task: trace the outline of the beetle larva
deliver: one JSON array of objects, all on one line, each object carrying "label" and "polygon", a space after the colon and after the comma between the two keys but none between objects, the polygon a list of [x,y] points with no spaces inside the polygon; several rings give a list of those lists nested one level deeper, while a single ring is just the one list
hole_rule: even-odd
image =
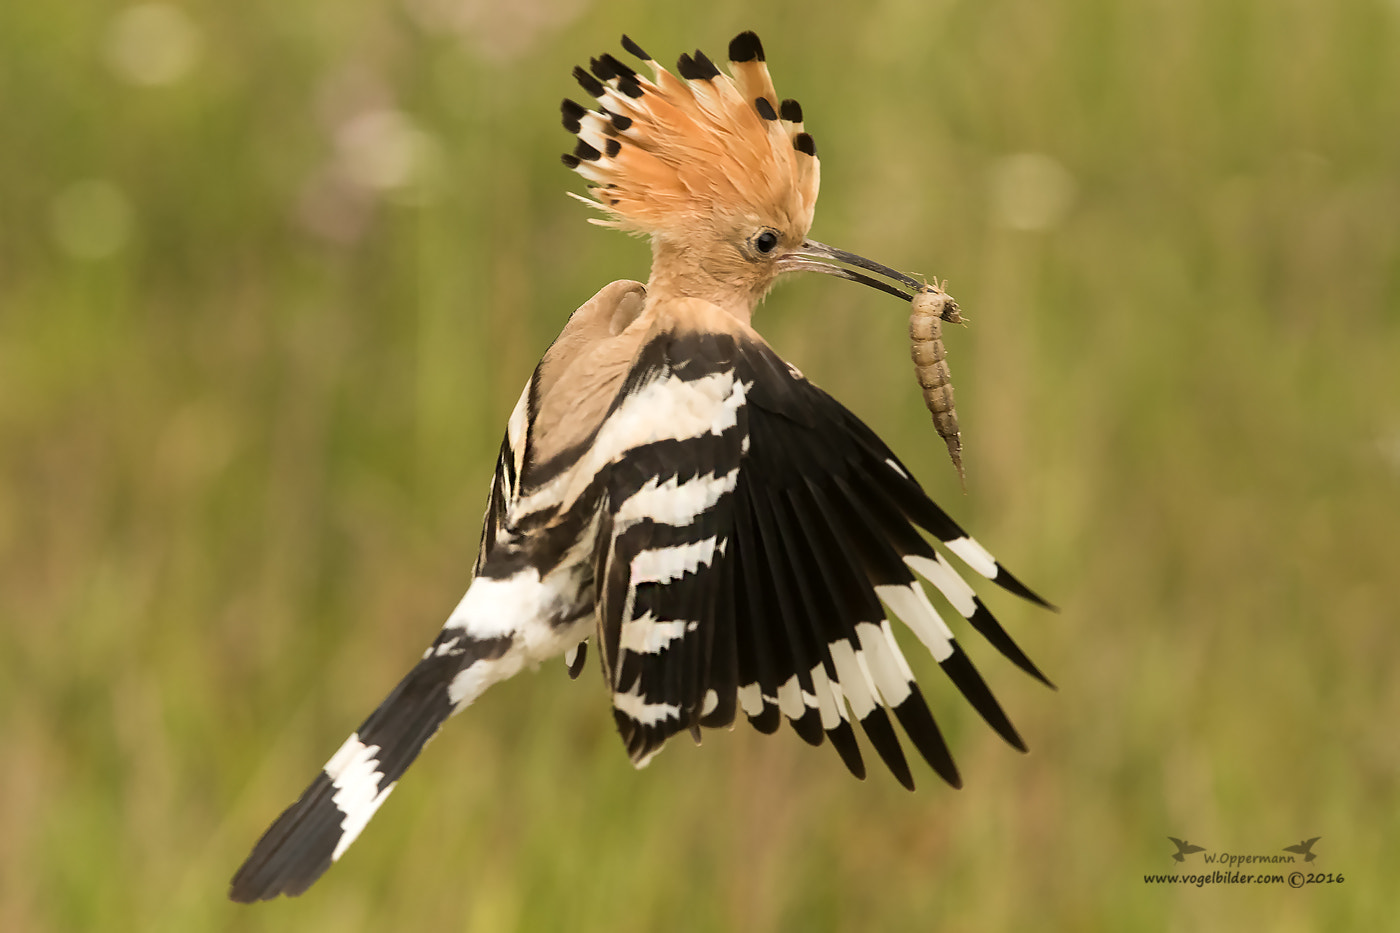
[{"label": "beetle larva", "polygon": [[941,322],[965,323],[955,300],[945,292],[946,283],[934,281],[918,291],[911,300],[910,323],[911,354],[924,399],[938,433],[945,441],[952,461],[965,489],[965,475],[961,457],[961,443],[950,371],[946,361],[946,352],[941,333]]}]

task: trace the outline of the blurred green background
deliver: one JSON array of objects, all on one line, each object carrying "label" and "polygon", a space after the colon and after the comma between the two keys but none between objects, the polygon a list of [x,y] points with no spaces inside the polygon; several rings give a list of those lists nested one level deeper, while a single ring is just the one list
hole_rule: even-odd
[{"label": "blurred green background", "polygon": [[[1397,525],[1400,521],[1400,1],[1020,0],[680,6],[575,0],[0,5],[0,930],[87,930],[1289,930],[1394,928],[1400,863]],[[964,641],[1033,748],[1024,758],[1002,745],[912,649],[968,783],[955,793],[923,767],[913,796],[882,773],[854,782],[831,751],[741,728],[672,746],[642,773],[626,762],[594,666],[575,684],[556,663],[495,689],[433,744],[355,848],[305,897],[245,908],[225,901],[226,882],[255,839],[417,657],[467,584],[494,454],[520,385],[569,312],[610,279],[647,276],[646,244],[585,225],[556,112],[573,66],[631,36],[665,62],[699,44],[716,58],[742,28],[761,33],[780,94],[801,99],[823,159],[824,191],[812,236],[905,269],[944,276],[973,324],[947,335],[970,476],[964,497],[915,389],[900,304],[829,277],[782,284],[755,319],[773,345],[880,431],[942,502],[1021,577],[1063,607],[1054,617],[995,593],[990,604],[1061,689],[1047,692],[970,635]],[[1148,887],[1143,874],[1174,871],[1169,834],[1223,853],[1268,853],[1318,835],[1316,869],[1346,876],[1331,887]]]}]

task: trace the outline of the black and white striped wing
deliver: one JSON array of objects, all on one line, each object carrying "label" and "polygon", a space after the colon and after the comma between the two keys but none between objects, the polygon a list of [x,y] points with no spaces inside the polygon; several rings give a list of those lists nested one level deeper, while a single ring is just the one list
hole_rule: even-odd
[{"label": "black and white striped wing", "polygon": [[604,670],[614,694],[614,713],[631,757],[641,765],[678,731],[730,724],[740,708],[757,729],[771,733],[784,718],[811,745],[829,739],[853,774],[865,775],[853,725],[858,725],[886,765],[909,788],[913,781],[889,712],[932,767],[955,787],[961,782],[952,759],[890,627],[891,610],[923,642],[965,697],[1009,744],[1025,749],[1018,734],[930,601],[918,577],[933,583],[950,605],[1010,659],[1038,679],[1044,678],[948,562],[918,531],[928,531],[976,571],[1029,600],[1042,604],[932,502],[878,437],[843,406],[795,372],[767,346],[744,335],[662,335],[647,347],[622,396],[690,391],[694,410],[712,406],[709,418],[696,416],[691,434],[675,428],[662,440],[634,445],[614,467],[598,559],[599,639]]},{"label": "black and white striped wing", "polygon": [[677,730],[697,728],[703,719],[726,723],[733,719],[736,689],[732,654],[715,656],[713,645],[733,643],[729,577],[734,494],[748,440],[746,386],[736,372],[735,340],[727,335],[691,333],[683,337],[664,333],[644,347],[607,421],[634,435],[607,473],[605,514],[599,531],[595,578],[598,606],[600,660],[613,695],[614,715],[632,760],[643,765]]}]

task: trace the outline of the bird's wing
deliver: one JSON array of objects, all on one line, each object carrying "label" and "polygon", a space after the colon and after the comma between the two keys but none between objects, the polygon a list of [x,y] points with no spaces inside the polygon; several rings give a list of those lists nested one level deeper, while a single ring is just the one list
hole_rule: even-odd
[{"label": "bird's wing", "polygon": [[959,785],[958,772],[891,630],[886,604],[931,651],[951,680],[999,734],[1018,749],[1023,742],[927,596],[916,572],[935,585],[955,609],[1012,661],[1040,680],[1045,679],[946,560],[918,531],[927,530],[976,571],[1023,597],[1041,603],[933,503],[878,437],[839,403],[804,379],[749,330],[729,333],[662,331],[644,347],[611,415],[621,420],[649,411],[671,412],[657,439],[633,443],[612,467],[597,560],[599,646],[619,728],[632,759],[641,765],[677,732],[728,724],[740,707],[758,730],[772,732],[784,717],[812,745],[829,738],[853,774],[865,774],[851,722],[857,721],[882,759],[905,786],[914,783],[887,711],[892,711],[923,756],[950,784]]},{"label": "bird's wing", "polygon": [[511,518],[520,498],[522,475],[524,471],[535,384],[538,377],[538,369],[525,386],[508,420],[507,429],[500,446],[484,516],[478,556],[473,570],[474,576],[481,574],[489,555],[501,544],[509,545]]},{"label": "bird's wing", "polygon": [[[614,714],[631,758],[641,765],[676,731],[696,727],[703,715],[732,721],[735,699],[732,607],[720,601],[732,598],[732,587],[724,582],[733,562],[726,556],[732,539],[734,494],[748,433],[745,385],[734,367],[734,340],[726,335],[695,334],[683,341],[664,331],[642,349],[608,419],[610,434],[627,437],[606,476],[607,499],[599,535],[595,577],[598,597],[598,646],[605,677],[614,694]],[[707,692],[719,707],[703,709]]]},{"label": "bird's wing", "polygon": [[1169,841],[1173,842],[1178,848],[1184,848],[1189,844],[1183,840],[1173,837],[1168,836]]}]

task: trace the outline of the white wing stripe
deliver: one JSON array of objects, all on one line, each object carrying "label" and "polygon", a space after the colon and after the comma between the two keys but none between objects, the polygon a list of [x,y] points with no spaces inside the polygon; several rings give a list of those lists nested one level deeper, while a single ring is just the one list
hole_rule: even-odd
[{"label": "white wing stripe", "polygon": [[736,485],[739,471],[737,467],[732,471],[718,476],[707,474],[682,483],[675,476],[659,484],[655,476],[618,506],[614,520],[617,527],[621,528],[648,519],[664,524],[678,526],[688,525],[707,510],[715,505],[723,495],[733,490]]},{"label": "white wing stripe", "polygon": [[665,621],[657,621],[651,612],[647,611],[641,617],[624,621],[621,627],[619,642],[620,649],[642,654],[657,654],[669,647],[672,642],[682,640],[688,632],[694,632],[698,627],[698,622],[681,620]]},{"label": "white wing stripe", "polygon": [[513,461],[513,466],[516,480],[511,489],[507,491],[508,499],[514,500],[518,492],[520,479],[524,465],[524,459],[528,439],[529,417],[529,398],[531,383],[527,382],[508,421],[507,430],[507,438]]},{"label": "white wing stripe", "polygon": [[730,374],[721,372],[692,380],[685,380],[674,376],[649,383],[623,401],[601,426],[593,443],[577,465],[530,495],[518,500],[517,515],[526,515],[548,507],[564,509],[572,504],[602,468],[620,458],[633,448],[663,440],[683,440],[710,434],[719,435],[737,424],[739,410],[745,402],[745,386]]},{"label": "white wing stripe", "polygon": [[831,642],[828,647],[843,692],[851,710],[858,719],[865,720],[879,705],[867,673],[862,670],[855,650],[848,640],[842,638]]},{"label": "white wing stripe", "polygon": [[844,717],[844,706],[840,704],[841,686],[830,681],[822,664],[817,664],[811,669],[811,673],[821,724],[824,731],[829,731],[837,727]]},{"label": "white wing stripe", "polygon": [[739,687],[737,691],[737,698],[741,707],[749,717],[758,717],[764,710],[761,688],[757,682]]},{"label": "white wing stripe", "polygon": [[974,570],[988,579],[995,579],[999,569],[994,557],[981,545],[970,537],[965,536],[945,542],[948,549],[958,556]]},{"label": "white wing stripe", "polygon": [[643,583],[666,583],[697,571],[702,566],[708,566],[717,553],[723,554],[727,543],[713,536],[696,542],[641,551],[632,560],[630,566],[630,584],[634,587]]},{"label": "white wing stripe", "polygon": [[777,704],[783,715],[792,720],[800,719],[804,715],[806,710],[803,693],[798,682],[795,673],[777,689]]},{"label": "white wing stripe", "polygon": [[915,679],[890,631],[888,620],[882,620],[881,625],[865,622],[858,623],[855,628],[868,669],[881,696],[886,704],[892,707],[899,707],[912,692],[910,683]]},{"label": "white wing stripe", "polygon": [[616,709],[643,725],[654,725],[667,719],[679,718],[679,706],[671,704],[647,702],[640,692],[640,683],[635,683],[627,693],[613,693],[613,704]]},{"label": "white wing stripe", "polygon": [[877,594],[916,635],[940,663],[953,654],[953,634],[929,601],[922,587],[915,582],[905,585],[884,585],[876,587]]},{"label": "white wing stripe", "polygon": [[968,619],[977,611],[974,601],[975,591],[969,586],[940,553],[935,560],[916,555],[906,556],[905,561],[910,567],[930,581],[944,596],[959,614]]}]

